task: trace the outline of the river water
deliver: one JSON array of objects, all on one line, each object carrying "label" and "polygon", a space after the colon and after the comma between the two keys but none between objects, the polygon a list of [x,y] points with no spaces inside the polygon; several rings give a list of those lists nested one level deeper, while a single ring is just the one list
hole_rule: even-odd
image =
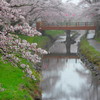
[{"label": "river water", "polygon": [[[43,59],[42,70],[42,74],[43,78],[41,83],[42,93],[42,100],[100,100],[100,84],[92,74],[90,71],[80,59],[77,55],[77,44],[80,40],[80,38],[82,35],[81,33],[80,35],[77,39],[76,37],[76,43],[71,45],[71,48],[67,48],[66,44],[64,41],[66,40],[66,36],[60,36],[51,47],[49,50],[50,54],[46,55]],[[66,52],[69,50],[67,49],[70,49],[70,53]]]}]

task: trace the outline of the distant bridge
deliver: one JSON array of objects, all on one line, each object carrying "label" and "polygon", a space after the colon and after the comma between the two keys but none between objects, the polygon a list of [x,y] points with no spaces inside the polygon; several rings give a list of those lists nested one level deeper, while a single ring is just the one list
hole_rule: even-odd
[{"label": "distant bridge", "polygon": [[96,30],[96,26],[95,23],[91,22],[76,22],[64,23],[66,22],[61,23],[53,24],[55,23],[49,24],[47,24],[43,22],[37,22],[36,25],[36,29],[39,30]]}]

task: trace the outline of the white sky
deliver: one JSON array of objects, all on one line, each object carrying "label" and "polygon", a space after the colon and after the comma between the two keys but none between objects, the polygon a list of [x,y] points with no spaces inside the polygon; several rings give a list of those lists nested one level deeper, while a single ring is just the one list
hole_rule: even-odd
[{"label": "white sky", "polygon": [[[76,4],[81,0],[69,0],[72,2]],[[68,0],[62,0],[63,4],[64,3]]]}]

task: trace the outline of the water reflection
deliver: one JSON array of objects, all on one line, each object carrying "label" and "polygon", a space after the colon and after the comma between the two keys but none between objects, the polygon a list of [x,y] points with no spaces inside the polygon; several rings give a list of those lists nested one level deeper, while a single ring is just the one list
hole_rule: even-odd
[{"label": "water reflection", "polygon": [[[43,79],[41,83],[41,87],[43,92],[42,96],[42,100],[100,100],[100,96],[98,94],[100,93],[100,89],[99,82],[93,77],[91,73],[85,66],[82,62],[77,56],[77,54],[76,53],[76,58],[73,58],[73,56],[67,57],[67,54],[69,55],[68,56],[74,54],[70,52],[71,53],[65,53],[66,55],[66,57],[65,58],[61,57],[50,57],[50,55],[46,57],[45,56],[43,60],[42,71]],[[60,44],[61,37],[60,40],[57,40],[54,45],[57,45],[56,46],[56,48],[58,43],[59,45],[59,49],[66,49],[67,45],[65,48],[61,48],[62,46],[60,46],[61,42]],[[52,54],[54,53],[53,51],[54,48],[55,50],[55,46],[53,48],[53,49],[51,48]],[[65,45],[63,42],[63,47]],[[67,48],[67,49],[71,49],[69,48]],[[58,48],[57,50],[59,51]]]},{"label": "water reflection", "polygon": [[85,67],[84,66],[80,60],[81,59],[54,59],[50,58],[48,59],[49,61],[47,62],[46,63],[44,58],[44,62],[43,66],[47,65],[46,66],[42,72],[43,77],[43,81],[42,81],[41,85],[43,92],[43,97],[42,95],[43,100],[100,100],[100,97],[98,97],[98,91],[100,94],[100,90],[98,90],[98,84],[95,80],[95,83],[93,78],[92,80],[92,76],[89,70]]}]

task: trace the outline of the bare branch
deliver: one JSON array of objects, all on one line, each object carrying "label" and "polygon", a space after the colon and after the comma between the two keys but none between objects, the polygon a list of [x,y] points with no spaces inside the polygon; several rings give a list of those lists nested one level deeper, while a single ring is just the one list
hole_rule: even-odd
[{"label": "bare branch", "polygon": [[24,4],[20,5],[13,5],[9,6],[13,8],[14,7],[23,7],[28,6],[32,6],[34,4]]}]

